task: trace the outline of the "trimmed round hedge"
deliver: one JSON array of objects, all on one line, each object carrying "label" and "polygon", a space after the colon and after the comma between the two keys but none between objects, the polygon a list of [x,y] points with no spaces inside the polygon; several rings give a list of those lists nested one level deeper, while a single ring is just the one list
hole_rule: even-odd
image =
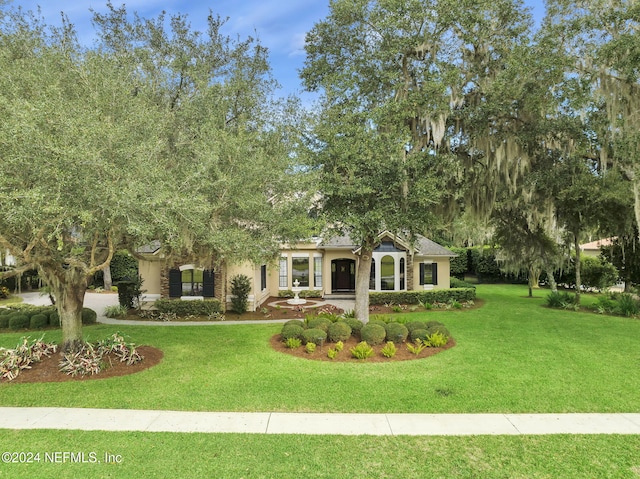
[{"label": "trimmed round hedge", "polygon": [[304,329],[304,322],[301,320],[297,319],[293,319],[284,323],[284,327],[291,325],[295,325],[299,326]]},{"label": "trimmed round hedge", "polygon": [[304,343],[313,343],[320,346],[325,342],[327,338],[327,334],[324,330],[317,328],[305,329],[302,334],[302,338]]},{"label": "trimmed round hedge", "polygon": [[352,333],[354,336],[360,333],[361,330],[364,325],[360,320],[353,318],[345,318],[344,320],[340,320],[348,324],[351,329]]},{"label": "trimmed round hedge", "polygon": [[427,340],[428,333],[427,329],[413,329],[415,330],[411,331],[410,336],[412,342],[416,342],[418,339],[423,342],[426,342]]},{"label": "trimmed round hedge", "polygon": [[393,322],[394,323],[388,323],[385,328],[386,330],[386,340],[391,341],[397,344],[405,342],[409,332],[406,326],[402,324]]},{"label": "trimmed round hedge", "polygon": [[9,328],[15,330],[21,329],[25,329],[29,327],[29,318],[26,314],[17,313],[9,316]]},{"label": "trimmed round hedge", "polygon": [[413,321],[411,322],[405,324],[405,325],[409,332],[411,332],[416,329],[427,329],[426,323],[421,321]]},{"label": "trimmed round hedge", "polygon": [[93,324],[97,322],[97,313],[93,310],[89,308],[82,308],[82,324]]},{"label": "trimmed round hedge", "polygon": [[284,342],[291,338],[297,338],[302,339],[302,334],[304,331],[303,327],[296,324],[288,324],[290,325],[285,324],[281,331],[281,337]]},{"label": "trimmed round hedge", "polygon": [[360,332],[360,336],[362,341],[366,341],[369,345],[377,345],[381,344],[385,341],[386,335],[386,330],[382,325],[374,323],[366,323],[362,328]]},{"label": "trimmed round hedge", "polygon": [[47,327],[49,323],[49,321],[48,317],[44,314],[39,313],[32,316],[31,316],[29,325],[30,329],[41,329]]},{"label": "trimmed round hedge", "polygon": [[352,329],[347,323],[343,321],[339,321],[331,324],[328,328],[328,338],[330,342],[346,341],[350,337],[352,333]]},{"label": "trimmed round hedge", "polygon": [[308,329],[321,329],[327,333],[329,326],[334,323],[329,319],[325,317],[318,316],[308,320],[307,325]]}]

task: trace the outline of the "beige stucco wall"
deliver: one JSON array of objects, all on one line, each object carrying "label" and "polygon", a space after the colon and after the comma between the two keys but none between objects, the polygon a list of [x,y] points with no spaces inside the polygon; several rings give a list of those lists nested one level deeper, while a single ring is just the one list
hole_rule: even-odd
[{"label": "beige stucco wall", "polygon": [[164,264],[162,261],[153,261],[141,260],[138,265],[139,273],[143,280],[142,289],[146,290],[146,294],[153,295],[159,295],[161,292],[161,271]]},{"label": "beige stucco wall", "polygon": [[438,283],[433,289],[450,289],[450,257],[416,257],[414,260],[414,267],[413,290],[420,290],[424,289],[424,285],[420,285],[420,278],[419,276],[420,268],[419,264],[424,262],[429,263],[437,263],[437,271]]}]

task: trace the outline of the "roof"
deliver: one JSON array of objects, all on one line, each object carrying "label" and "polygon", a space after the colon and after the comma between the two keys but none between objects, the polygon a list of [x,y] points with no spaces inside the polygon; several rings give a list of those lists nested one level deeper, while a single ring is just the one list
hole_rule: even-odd
[{"label": "roof", "polygon": [[160,241],[155,240],[157,241],[152,241],[151,243],[144,245],[136,249],[136,252],[142,254],[156,254],[160,249],[161,245]]},{"label": "roof", "polygon": [[[414,254],[422,256],[431,256],[456,257],[457,255],[451,251],[435,242],[421,235],[417,235]],[[319,248],[324,249],[349,249],[355,251],[360,250],[360,245],[355,244],[353,240],[347,235],[339,235],[320,242]],[[381,238],[386,235],[391,236],[387,231],[378,236]],[[406,248],[406,243],[400,239],[399,244]]]},{"label": "roof", "polygon": [[614,238],[604,238],[606,239],[601,239],[580,245],[580,250],[595,250],[599,251],[601,247],[606,246],[611,246]]}]

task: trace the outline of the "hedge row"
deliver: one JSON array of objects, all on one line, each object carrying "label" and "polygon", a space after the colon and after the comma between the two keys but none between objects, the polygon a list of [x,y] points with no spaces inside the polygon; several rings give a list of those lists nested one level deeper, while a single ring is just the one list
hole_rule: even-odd
[{"label": "hedge row", "polygon": [[421,291],[409,291],[379,292],[369,293],[369,305],[400,304],[438,303],[446,303],[452,301],[464,302],[469,301],[474,301],[476,298],[476,290],[473,288],[454,288],[450,289]]},{"label": "hedge row", "polygon": [[[0,329],[39,329],[47,327],[60,327],[60,321],[58,313],[55,306],[38,306],[22,304],[18,304],[4,308],[0,308]],[[97,320],[97,313],[93,310],[89,308],[82,308],[82,324],[94,324]]]},{"label": "hedge row", "polygon": [[190,315],[197,316],[207,316],[209,315],[223,312],[222,306],[220,301],[216,299],[210,300],[190,300],[168,299],[163,298],[155,301],[155,306],[158,311],[162,313],[172,313],[178,316],[186,316]]}]

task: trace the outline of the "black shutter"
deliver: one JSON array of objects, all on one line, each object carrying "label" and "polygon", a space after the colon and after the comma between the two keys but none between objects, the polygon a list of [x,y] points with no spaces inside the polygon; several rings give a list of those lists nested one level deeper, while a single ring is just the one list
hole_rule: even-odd
[{"label": "black shutter", "polygon": [[437,263],[433,263],[432,266],[432,281],[434,285],[437,285],[438,283],[437,267]]},{"label": "black shutter", "polygon": [[424,285],[425,284],[424,280],[425,276],[425,265],[424,263],[420,263],[419,265],[420,269],[419,276],[419,283],[420,285]]},{"label": "black shutter", "polygon": [[182,295],[182,275],[180,270],[176,269],[171,269],[169,272],[169,298],[180,298]]},{"label": "black shutter", "polygon": [[214,275],[213,271],[209,270],[203,270],[203,297],[208,298],[214,298]]}]

